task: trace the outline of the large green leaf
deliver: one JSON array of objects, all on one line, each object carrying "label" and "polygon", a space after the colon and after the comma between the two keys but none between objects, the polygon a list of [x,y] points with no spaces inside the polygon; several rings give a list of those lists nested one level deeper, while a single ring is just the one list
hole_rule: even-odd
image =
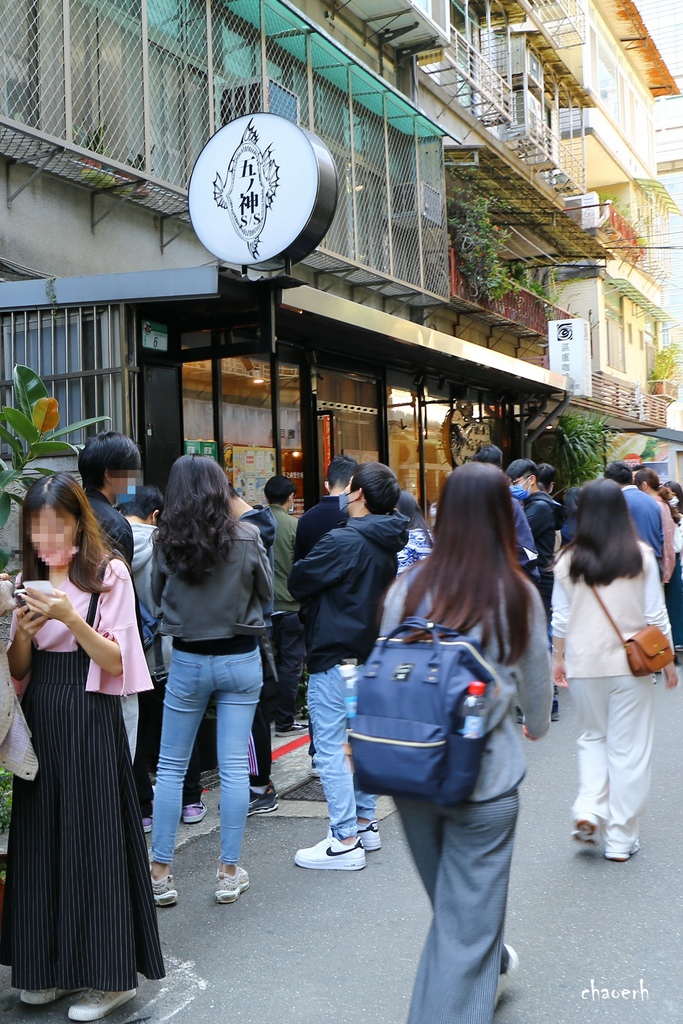
[{"label": "large green leaf", "polygon": [[16,403],[19,409],[30,421],[34,404],[40,399],[49,397],[46,387],[39,376],[29,366],[15,365],[13,373],[13,379]]},{"label": "large green leaf", "polygon": [[70,453],[75,455],[76,451],[73,445],[63,441],[53,440],[35,442],[31,447],[31,458],[53,455]]},{"label": "large green leaf", "polygon": [[[0,423],[0,438],[5,441],[14,452],[23,453],[23,447],[20,441],[3,426]],[[4,413],[6,410],[6,406],[2,411]]]},{"label": "large green leaf", "polygon": [[37,442],[40,437],[40,433],[29,418],[24,413],[10,407],[4,407],[2,414],[6,422],[19,436],[31,444]]},{"label": "large green leaf", "polygon": [[45,437],[48,441],[70,433],[110,419],[110,416],[101,416],[75,422],[59,429],[48,433]]},{"label": "large green leaf", "polygon": [[0,474],[0,491],[4,491],[11,483],[19,479],[21,475],[21,472],[17,470],[4,469]]},{"label": "large green leaf", "polygon": [[2,529],[6,524],[10,514],[11,508],[11,501],[9,495],[3,492],[0,496],[0,529]]}]

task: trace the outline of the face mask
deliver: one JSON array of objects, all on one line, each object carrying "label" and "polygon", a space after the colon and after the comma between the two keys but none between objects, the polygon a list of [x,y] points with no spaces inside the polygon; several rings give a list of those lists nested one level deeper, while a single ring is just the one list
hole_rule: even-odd
[{"label": "face mask", "polygon": [[529,497],[530,493],[528,490],[518,485],[511,485],[510,489],[512,496],[521,501],[525,501]]},{"label": "face mask", "polygon": [[349,494],[345,492],[339,495],[339,509],[342,516],[346,517],[348,516]]},{"label": "face mask", "polygon": [[670,507],[671,506],[675,508],[679,505],[679,499],[675,496],[669,500]]}]

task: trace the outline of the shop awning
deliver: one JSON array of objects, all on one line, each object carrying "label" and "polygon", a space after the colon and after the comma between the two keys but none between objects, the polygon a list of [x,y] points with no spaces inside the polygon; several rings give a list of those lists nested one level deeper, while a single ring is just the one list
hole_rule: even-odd
[{"label": "shop awning", "polygon": [[647,297],[629,281],[625,279],[606,278],[606,284],[611,287],[622,295],[628,298],[648,316],[655,320],[664,323],[671,323],[675,322],[675,318]]},{"label": "shop awning", "polygon": [[417,365],[447,374],[460,375],[478,386],[495,389],[508,388],[527,394],[542,395],[564,395],[569,385],[565,376],[420,324],[305,286],[289,289],[283,296],[282,309],[298,319],[302,313],[316,318],[313,331],[320,336],[343,338],[343,331],[363,339],[366,356],[380,359],[400,346],[407,361],[413,359]]}]

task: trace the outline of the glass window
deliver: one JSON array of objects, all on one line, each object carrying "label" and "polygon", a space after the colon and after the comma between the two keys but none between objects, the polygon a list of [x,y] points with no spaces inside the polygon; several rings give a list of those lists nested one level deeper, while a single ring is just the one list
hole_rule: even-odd
[{"label": "glass window", "polygon": [[297,489],[294,498],[294,514],[298,516],[304,512],[303,460],[300,400],[300,374],[298,366],[280,363],[279,374],[280,417],[282,468],[282,473],[290,479]]},{"label": "glass window", "polygon": [[331,458],[340,454],[352,455],[359,463],[379,460],[377,393],[377,382],[373,379],[351,374],[344,375],[323,369],[318,372],[318,410],[323,418],[320,422],[321,435],[319,448],[321,459],[321,480]]},{"label": "glass window", "polygon": [[389,464],[395,473],[402,489],[407,490],[419,501],[419,447],[417,394],[412,390],[406,390],[396,387],[388,387],[387,392],[387,410],[389,445]]},{"label": "glass window", "polygon": [[215,444],[213,408],[212,365],[210,360],[184,363],[182,370],[183,434],[186,450],[199,454],[210,450],[199,445],[195,448],[191,443],[188,448],[188,442],[200,442],[206,444]]},{"label": "glass window", "polygon": [[617,64],[602,45],[598,45],[598,84],[600,98],[613,118],[620,124],[619,82]]},{"label": "glass window", "polygon": [[450,448],[450,435],[454,421],[451,415],[451,405],[437,393],[430,394],[427,390],[426,395],[424,436],[426,501],[428,512],[433,503],[437,501],[443,482],[452,471]]},{"label": "glass window", "polygon": [[225,469],[237,492],[248,502],[253,504],[264,501],[263,487],[268,478],[275,474],[275,449],[273,445],[271,407],[271,376],[268,356],[264,354],[245,357],[232,357],[221,360],[222,421]]},{"label": "glass window", "polygon": [[607,361],[610,366],[621,371],[625,371],[625,345],[624,332],[623,301],[621,297],[613,293],[607,293],[605,297],[605,306],[607,337]]}]

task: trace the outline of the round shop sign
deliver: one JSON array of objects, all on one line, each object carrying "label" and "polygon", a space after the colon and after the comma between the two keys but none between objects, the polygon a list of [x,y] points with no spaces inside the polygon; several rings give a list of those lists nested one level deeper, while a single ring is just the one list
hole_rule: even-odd
[{"label": "round shop sign", "polygon": [[202,244],[223,262],[237,267],[254,266],[267,270],[283,269],[286,259],[296,263],[314,250],[326,234],[336,210],[338,187],[336,167],[328,149],[320,139],[280,115],[257,113],[237,118],[223,127],[209,140],[196,161],[189,184],[189,209],[192,225]]}]

